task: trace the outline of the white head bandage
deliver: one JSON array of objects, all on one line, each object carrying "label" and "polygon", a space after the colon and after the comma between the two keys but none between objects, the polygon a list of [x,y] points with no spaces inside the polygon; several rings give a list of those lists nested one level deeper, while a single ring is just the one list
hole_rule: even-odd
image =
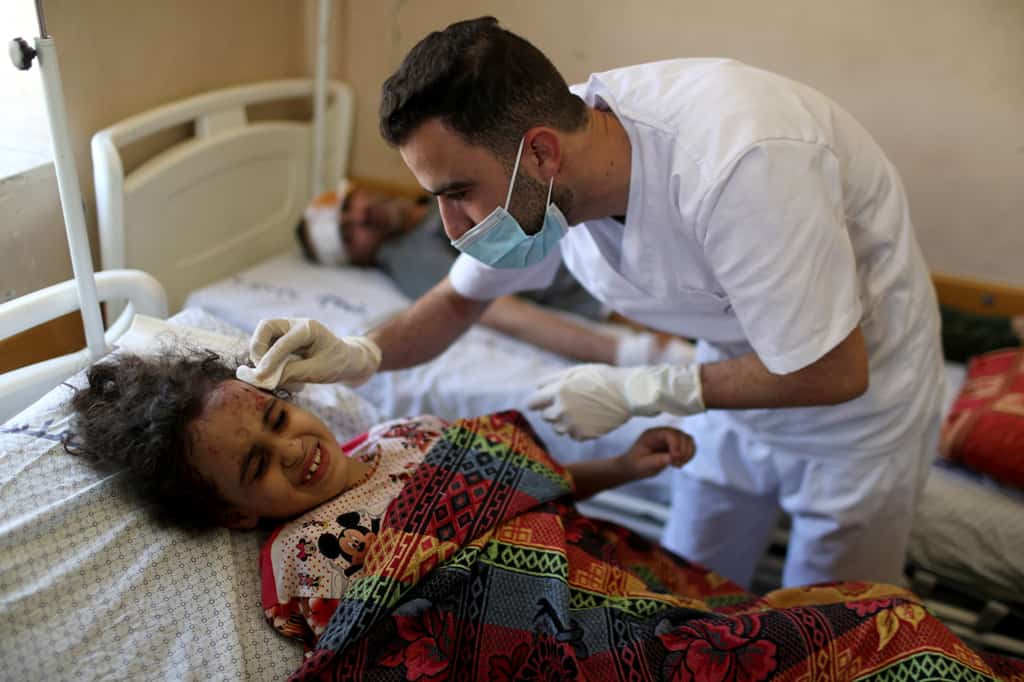
[{"label": "white head bandage", "polygon": [[318,263],[325,265],[341,265],[350,262],[345,250],[341,232],[341,205],[351,188],[351,184],[346,178],[340,181],[336,191],[326,192],[315,198],[305,210],[306,235],[314,258]]}]

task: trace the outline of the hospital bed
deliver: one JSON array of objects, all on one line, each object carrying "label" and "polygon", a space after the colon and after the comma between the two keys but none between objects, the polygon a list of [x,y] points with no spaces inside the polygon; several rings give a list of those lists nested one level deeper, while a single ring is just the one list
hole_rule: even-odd
[{"label": "hospital bed", "polygon": [[[19,385],[23,393],[4,392],[4,408],[36,401],[0,425],[0,668],[5,679],[282,679],[301,662],[301,647],[276,633],[262,620],[256,558],[262,535],[221,530],[199,537],[159,526],[127,497],[120,476],[104,474],[65,453],[60,441],[68,426],[66,403],[71,387],[81,385],[90,356],[86,349],[0,379],[0,386]],[[211,93],[141,114],[97,134],[93,142],[103,270],[94,279],[112,323],[101,341],[109,347],[139,343],[138,336],[124,335],[135,311],[159,317],[175,311],[169,321],[185,338],[195,338],[196,329],[218,333],[228,356],[243,352],[249,331],[194,307],[179,310],[190,292],[222,277],[229,285],[254,263],[271,268],[281,257],[303,267],[235,283],[267,301],[296,305],[312,299],[320,310],[334,310],[337,329],[361,330],[407,303],[385,278],[368,273],[311,269],[298,261],[293,250],[293,224],[312,192],[309,122],[259,119],[249,115],[255,108],[310,95],[311,81],[279,81]],[[506,367],[505,379],[518,382],[567,363],[556,356],[535,355],[519,343],[480,330],[464,341],[470,353],[448,352],[448,372],[426,367],[404,374],[383,375],[364,389],[390,413],[436,412],[459,414],[509,407],[508,392],[489,380],[480,381],[476,401],[459,397],[459,376]],[[296,398],[323,416],[339,439],[349,439],[386,417],[373,403],[341,386],[309,387]],[[78,298],[71,281],[0,308],[0,339],[76,309]],[[322,184],[335,183],[344,170],[351,123],[351,96],[345,84],[330,83],[325,113],[329,121]],[[165,130],[193,132],[135,166],[124,149],[143,147]],[[579,457],[622,450],[633,438],[624,434],[609,446],[587,445]],[[127,273],[124,268],[145,263],[160,282],[138,270]],[[145,340],[155,347],[168,341],[163,334]],[[437,396],[418,402],[414,395]]]},{"label": "hospital bed", "polygon": [[[259,535],[218,531],[198,539],[155,526],[146,514],[123,500],[118,476],[104,476],[63,454],[58,440],[67,423],[60,388],[0,427],[0,659],[15,678],[104,677],[274,679],[293,670],[301,655],[298,647],[273,632],[261,619],[255,560]],[[152,273],[166,289],[173,323],[213,331],[243,347],[245,336],[261,317],[317,316],[338,333],[360,333],[409,303],[381,273],[353,268],[326,269],[303,262],[293,244],[293,227],[309,194],[309,129],[302,121],[251,121],[245,112],[258,104],[309,94],[309,82],[290,81],[215,92],[138,115],[97,134],[93,143],[103,268],[136,268]],[[331,426],[341,438],[379,419],[424,412],[450,417],[524,406],[525,394],[541,374],[567,366],[567,361],[485,329],[473,329],[431,365],[379,375],[356,393],[339,386],[305,400],[351,417]],[[1020,643],[1000,630],[1019,607],[1024,536],[983,559],[983,548],[960,545],[986,529],[965,527],[960,538],[946,540],[947,522],[931,529],[929,511],[915,525],[915,555],[919,587],[930,587],[938,605],[962,610],[958,633],[975,643],[1016,651]],[[596,497],[587,512],[612,518],[654,537],[667,514],[667,474],[636,487]],[[342,83],[329,87],[326,181],[331,183],[344,173],[351,120],[351,95]],[[540,420],[531,420],[551,451],[581,459],[620,452],[645,428],[672,420],[638,419],[598,442],[578,444],[557,436]],[[986,522],[1019,529],[1024,503],[1007,494],[995,509],[988,486],[969,481],[961,521],[973,522],[982,510],[992,516]],[[167,128],[184,124],[196,133],[130,168],[123,148]],[[983,600],[982,608],[951,606],[940,600],[946,583]],[[930,481],[925,503],[952,508],[955,485],[934,487]],[[978,576],[982,561],[1005,569]],[[779,557],[768,556],[763,573],[770,574]],[[942,559],[927,556],[951,543]],[[47,655],[34,655],[44,641]]]},{"label": "hospital bed", "polygon": [[[301,210],[295,204],[265,205],[262,212],[252,212],[247,181],[256,159],[271,155],[276,148],[244,133],[245,127],[224,128],[221,149],[242,149],[233,164],[212,166],[188,146],[165,151],[126,177],[104,171],[117,168],[118,137],[133,137],[132,129],[152,130],[158,112],[143,114],[98,134],[94,146],[104,265],[136,267],[151,272],[168,287],[172,304],[204,310],[248,333],[265,317],[316,317],[338,334],[360,334],[410,303],[382,273],[364,268],[326,268],[308,263],[299,255],[291,229]],[[926,593],[960,635],[973,642],[1024,654],[1024,636],[1011,637],[1018,626],[1024,595],[1024,502],[1021,495],[959,469],[936,465],[924,494],[912,539],[910,572],[916,589]],[[525,398],[539,377],[567,366],[569,361],[479,326],[470,331],[436,361],[417,368],[380,374],[358,391],[386,417],[426,413],[451,418],[509,408],[525,409]],[[656,478],[604,494],[587,505],[587,512],[612,518],[656,538],[667,513],[669,471]],[[597,442],[575,443],[555,434],[544,421],[531,417],[534,427],[553,451],[581,459],[621,452],[647,427],[674,423],[671,418],[636,419]],[[765,587],[778,582],[781,555],[768,555],[759,575]],[[350,121],[340,114],[330,128],[340,137],[334,142],[346,151]],[[948,365],[948,403],[961,385],[964,368]],[[283,189],[272,178],[263,180],[259,194],[264,200]],[[179,199],[182,184],[206,194],[198,203]],[[269,215],[281,216],[278,227],[251,227]],[[342,174],[346,156],[331,151],[335,170]],[[205,96],[203,106],[215,107],[217,93]],[[780,529],[778,546],[784,545],[785,529]],[[231,254],[231,263],[224,262],[219,254]],[[954,296],[963,290],[945,287]]]}]

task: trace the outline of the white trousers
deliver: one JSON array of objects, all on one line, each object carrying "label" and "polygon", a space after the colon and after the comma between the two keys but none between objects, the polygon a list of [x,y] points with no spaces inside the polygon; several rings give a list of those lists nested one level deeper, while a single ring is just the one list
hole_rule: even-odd
[{"label": "white trousers", "polygon": [[846,459],[841,452],[830,453],[828,457],[801,457],[770,447],[739,431],[719,414],[712,412],[686,419],[682,427],[693,435],[699,448],[695,459],[674,473],[671,516],[661,542],[669,549],[749,588],[756,564],[769,542],[782,510],[791,515],[792,525],[783,578],[785,587],[837,580],[863,580],[900,584],[914,509],[936,452],[938,433],[938,412],[925,429],[908,436],[891,455]]}]

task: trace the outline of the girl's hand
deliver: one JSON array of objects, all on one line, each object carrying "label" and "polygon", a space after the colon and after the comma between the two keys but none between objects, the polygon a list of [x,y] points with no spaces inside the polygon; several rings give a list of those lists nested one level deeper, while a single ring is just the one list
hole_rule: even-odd
[{"label": "girl's hand", "polygon": [[696,448],[692,437],[680,430],[669,427],[659,427],[646,430],[637,440],[630,449],[619,458],[623,469],[625,480],[636,480],[656,475],[670,464],[675,467],[681,467],[694,456]]}]

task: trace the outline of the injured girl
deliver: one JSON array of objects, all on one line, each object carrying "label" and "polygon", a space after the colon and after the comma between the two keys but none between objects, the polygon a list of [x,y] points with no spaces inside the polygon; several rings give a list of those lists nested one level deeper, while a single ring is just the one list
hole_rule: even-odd
[{"label": "injured girl", "polygon": [[265,392],[234,379],[234,369],[212,353],[142,358],[126,355],[93,366],[72,400],[72,429],[64,444],[68,451],[128,472],[165,516],[187,525],[251,528],[263,521],[277,523],[260,556],[264,613],[274,627],[314,648],[294,678],[499,679],[851,679],[880,674],[915,680],[937,668],[974,679],[1024,679],[1024,670],[1011,661],[972,652],[904,590],[883,584],[849,583],[778,591],[760,598],[617,525],[580,515],[573,500],[690,460],[695,450],[688,435],[668,427],[649,430],[626,452],[612,458],[562,466],[546,451],[520,413],[506,412],[450,422],[427,416],[387,422],[342,445],[317,416],[290,403],[287,394]]}]

